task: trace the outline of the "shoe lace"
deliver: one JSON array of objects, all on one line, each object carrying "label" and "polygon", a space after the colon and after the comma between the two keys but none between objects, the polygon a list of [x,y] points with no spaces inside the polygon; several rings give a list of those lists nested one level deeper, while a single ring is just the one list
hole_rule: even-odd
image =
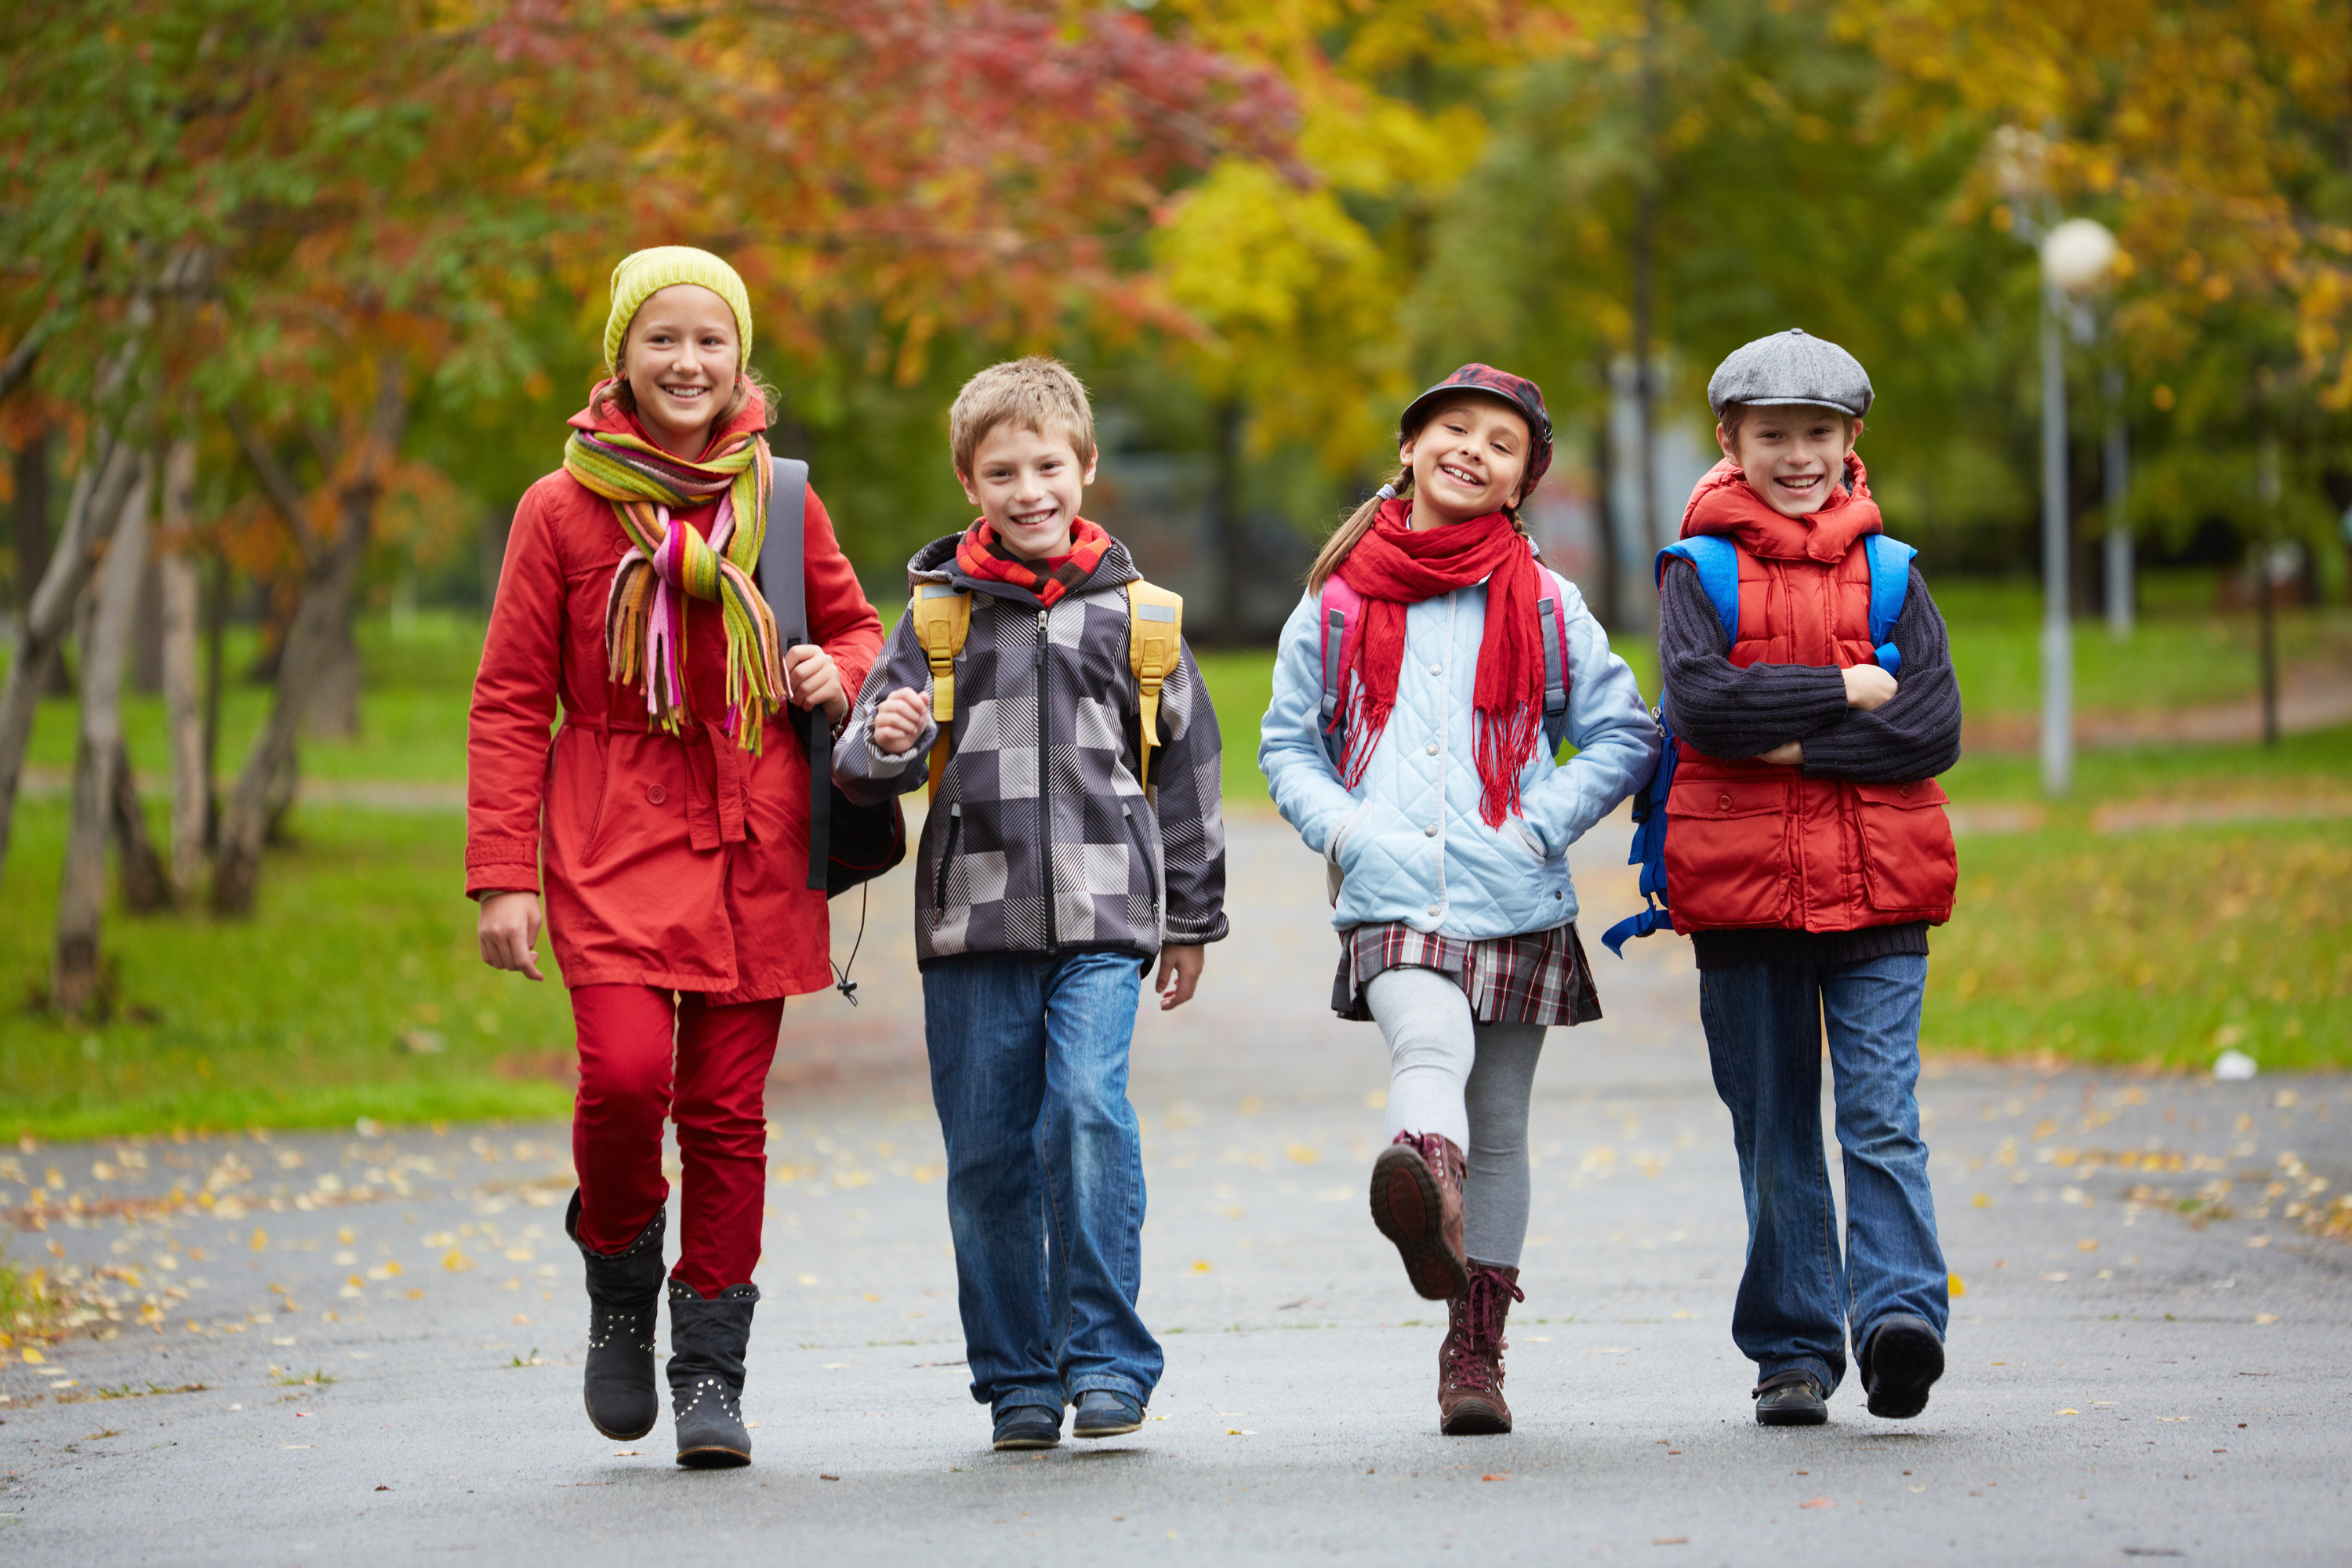
[{"label": "shoe lace", "polygon": [[1501,1333],[1507,1308],[1506,1301],[1525,1301],[1524,1292],[1501,1272],[1483,1268],[1473,1268],[1464,1302],[1459,1330],[1454,1339],[1451,1354],[1453,1381],[1464,1386],[1488,1391],[1498,1385],[1503,1371],[1503,1353],[1508,1347]]}]

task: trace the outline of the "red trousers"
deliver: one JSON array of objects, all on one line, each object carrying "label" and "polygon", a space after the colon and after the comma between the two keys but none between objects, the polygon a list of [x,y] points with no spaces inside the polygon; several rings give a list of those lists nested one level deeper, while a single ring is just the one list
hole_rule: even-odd
[{"label": "red trousers", "polygon": [[710,1005],[703,996],[629,984],[583,985],[572,990],[580,1061],[572,1149],[581,1193],[580,1238],[594,1251],[617,1252],[638,1236],[667,1199],[661,1155],[665,1118],[676,1121],[683,1171],[680,1258],[672,1275],[708,1299],[751,1279],[761,1253],[765,1180],[764,1089],[778,1041],[783,999],[725,1005]]}]

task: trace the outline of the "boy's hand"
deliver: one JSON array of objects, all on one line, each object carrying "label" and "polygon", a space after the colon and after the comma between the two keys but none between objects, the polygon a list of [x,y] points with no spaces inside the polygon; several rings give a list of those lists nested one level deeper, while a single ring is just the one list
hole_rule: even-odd
[{"label": "boy's hand", "polygon": [[1848,667],[1842,671],[1848,707],[1864,711],[1873,711],[1884,706],[1894,698],[1898,689],[1895,678],[1875,664]]},{"label": "boy's hand", "polygon": [[1204,963],[1204,949],[1199,945],[1167,943],[1161,949],[1160,968],[1154,985],[1160,995],[1161,1011],[1171,1010],[1192,998],[1196,987]]},{"label": "boy's hand", "polygon": [[1802,763],[1801,742],[1792,740],[1759,755],[1756,760],[1769,764],[1788,766],[1801,766]]},{"label": "boy's hand", "polygon": [[848,703],[835,660],[819,646],[803,643],[787,649],[782,659],[789,700],[804,710],[822,707],[830,721],[837,725],[847,712]]},{"label": "boy's hand", "polygon": [[544,918],[539,895],[523,890],[489,893],[480,899],[477,934],[483,961],[493,968],[520,973],[534,982],[544,980],[536,963],[536,945]]},{"label": "boy's hand", "polygon": [[901,688],[888,695],[876,710],[872,730],[874,744],[878,752],[893,756],[902,755],[914,745],[929,721],[928,706],[921,695],[911,688]]}]

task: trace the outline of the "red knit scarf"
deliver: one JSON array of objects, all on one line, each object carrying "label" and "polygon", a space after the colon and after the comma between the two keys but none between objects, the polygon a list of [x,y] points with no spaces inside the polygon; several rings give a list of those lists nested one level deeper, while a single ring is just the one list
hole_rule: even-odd
[{"label": "red knit scarf", "polygon": [[1041,564],[1015,554],[999,541],[992,525],[984,518],[976,520],[957,544],[957,566],[970,576],[1024,588],[1034,594],[1042,607],[1049,608],[1061,597],[1087,580],[1112,542],[1110,534],[1082,517],[1073,522],[1071,552]]},{"label": "red knit scarf", "polygon": [[1411,500],[1399,499],[1383,503],[1373,525],[1337,571],[1366,601],[1362,632],[1356,641],[1343,782],[1355,788],[1396,705],[1410,605],[1486,580],[1488,594],[1473,697],[1474,758],[1482,785],[1480,816],[1492,827],[1520,808],[1519,773],[1534,752],[1542,724],[1543,660],[1538,616],[1539,581],[1530,546],[1501,512],[1417,531],[1409,528]]}]

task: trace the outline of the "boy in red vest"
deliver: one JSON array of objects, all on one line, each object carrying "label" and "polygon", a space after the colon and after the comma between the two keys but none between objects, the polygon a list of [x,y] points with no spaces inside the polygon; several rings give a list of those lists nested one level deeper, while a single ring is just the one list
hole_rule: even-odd
[{"label": "boy in red vest", "polygon": [[[1942,1370],[1948,1278],[1937,1238],[1916,1095],[1928,927],[1949,918],[1958,867],[1937,775],[1958,760],[1961,714],[1945,626],[1916,566],[1895,569],[1880,592],[1909,576],[1887,647],[1872,634],[1873,551],[1882,521],[1853,446],[1874,394],[1863,366],[1838,346],[1793,330],[1748,343],[1724,361],[1708,384],[1724,458],[1693,490],[1681,536],[1725,535],[1738,547],[1736,627],[1687,558],[1661,556],[1663,720],[1682,743],[1667,809],[1666,868],[1675,928],[1693,935],[1714,1082],[1732,1115],[1751,1239],[1732,1321],[1735,1342],[1759,1366],[1755,1415],[1761,1425],[1820,1425],[1844,1371],[1848,1327],[1871,1414],[1916,1416]],[[1841,1249],[1818,1110],[1824,1023],[1844,1163],[1848,1228]]]}]

